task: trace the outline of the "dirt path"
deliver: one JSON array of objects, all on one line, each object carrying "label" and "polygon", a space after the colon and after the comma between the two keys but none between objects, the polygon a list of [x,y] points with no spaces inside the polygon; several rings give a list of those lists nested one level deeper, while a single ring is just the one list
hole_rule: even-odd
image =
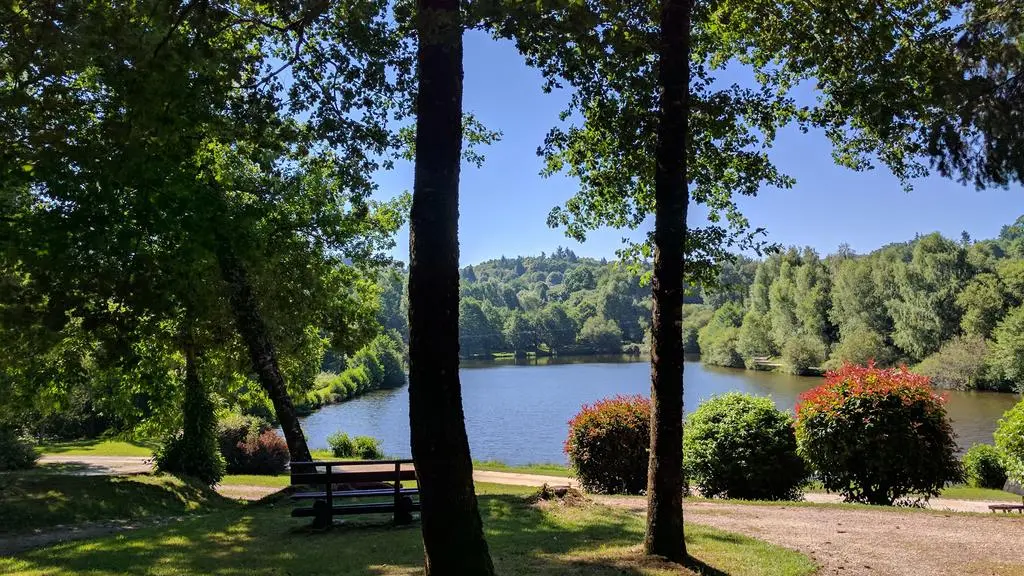
[{"label": "dirt path", "polygon": [[82,475],[119,475],[147,473],[153,471],[152,458],[79,455],[43,455],[37,462],[42,465],[67,466],[67,473]]},{"label": "dirt path", "polygon": [[[819,574],[854,576],[866,575],[903,576],[938,575],[961,576],[1024,575],[1024,518],[1017,515],[974,515],[908,510],[869,509],[859,510],[829,507],[758,505],[706,502],[687,502],[685,506],[686,521],[739,533],[800,551],[812,557],[822,568]],[[646,510],[643,498],[595,497],[602,504],[628,508],[641,514]]]}]

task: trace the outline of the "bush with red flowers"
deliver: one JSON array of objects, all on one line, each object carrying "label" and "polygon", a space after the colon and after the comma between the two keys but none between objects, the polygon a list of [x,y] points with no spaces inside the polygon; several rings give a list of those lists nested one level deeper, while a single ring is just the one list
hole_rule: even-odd
[{"label": "bush with red flowers", "polygon": [[641,396],[619,396],[602,400],[592,405],[585,405],[569,423],[569,436],[565,443],[565,450],[575,471],[577,478],[584,489],[591,492],[617,494],[640,494],[646,489],[647,481],[651,407],[650,400]]},{"label": "bush with red flowers", "polygon": [[845,364],[837,371],[827,372],[825,384],[802,394],[797,408],[796,433],[800,451],[817,473],[826,490],[841,494],[846,501],[883,505],[909,502],[937,495],[947,482],[963,480],[962,468],[956,456],[955,436],[944,406],[944,399],[934,392],[927,377],[912,373],[904,367],[889,369]]}]

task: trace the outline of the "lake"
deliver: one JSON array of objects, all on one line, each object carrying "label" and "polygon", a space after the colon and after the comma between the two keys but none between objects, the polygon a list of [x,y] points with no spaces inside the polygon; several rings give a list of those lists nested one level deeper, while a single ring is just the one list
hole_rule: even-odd
[{"label": "lake", "polygon": [[[613,395],[649,394],[650,378],[648,361],[625,361],[620,357],[604,358],[586,357],[536,361],[520,365],[464,361],[460,373],[467,430],[473,458],[477,460],[497,460],[512,464],[567,462],[562,447],[567,434],[567,422],[585,404]],[[302,420],[310,448],[327,448],[326,437],[338,430],[353,435],[369,435],[381,440],[385,454],[409,458],[408,386],[398,389],[375,391],[344,403],[328,406]],[[684,407],[690,411],[712,395],[736,390],[769,397],[782,409],[792,409],[800,393],[823,382],[820,378],[704,366],[696,361],[687,361],[685,369]],[[978,443],[991,443],[997,420],[1019,400],[1018,396],[1006,393],[949,391],[947,407],[962,448]]]}]

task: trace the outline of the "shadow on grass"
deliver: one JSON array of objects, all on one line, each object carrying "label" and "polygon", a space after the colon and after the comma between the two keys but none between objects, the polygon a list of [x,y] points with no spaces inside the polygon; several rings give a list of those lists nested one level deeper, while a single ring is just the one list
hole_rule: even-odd
[{"label": "shadow on grass", "polygon": [[[52,443],[43,443],[37,446],[38,451],[45,454],[59,455],[73,452],[77,454],[90,453],[100,456],[105,455],[117,456],[119,451],[107,449],[110,445],[119,444],[128,446],[138,450],[131,450],[130,456],[146,456],[157,446],[153,443],[115,438],[105,438],[103,439],[93,439],[70,441],[64,441]],[[116,453],[107,453],[112,451]]]},{"label": "shadow on grass", "polygon": [[174,516],[237,507],[237,503],[221,496],[207,487],[165,476],[138,476],[124,477],[67,475],[34,470],[0,475],[0,535],[15,535],[22,532],[62,525],[109,520],[136,520],[144,518]]},{"label": "shadow on grass", "polygon": [[[328,531],[312,532],[304,520],[289,519],[290,505],[280,498],[261,504],[202,516],[168,526],[144,529],[86,543],[69,543],[20,555],[12,559],[0,559],[0,573],[17,574],[86,573],[95,574],[149,574],[156,565],[166,574],[327,574],[395,576],[422,573],[423,552],[419,521],[407,526],[391,526],[386,515],[347,521]],[[630,512],[590,505],[570,509],[557,504],[530,505],[521,495],[484,495],[479,498],[489,547],[497,572],[506,576],[528,575],[551,576],[561,575],[638,576],[653,574],[690,574],[680,566],[642,555],[639,544],[643,535],[643,522]],[[695,573],[710,576],[726,576],[730,573],[693,559],[688,566]]]}]

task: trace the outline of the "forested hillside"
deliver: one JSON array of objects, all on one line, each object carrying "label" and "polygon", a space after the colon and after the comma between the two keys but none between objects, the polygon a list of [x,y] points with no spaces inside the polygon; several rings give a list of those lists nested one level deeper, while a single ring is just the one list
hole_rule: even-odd
[{"label": "forested hillside", "polygon": [[[975,241],[965,235],[956,241],[934,233],[858,255],[844,245],[824,258],[811,248],[789,248],[759,261],[740,256],[723,264],[717,287],[692,289],[683,310],[686,351],[701,355],[703,362],[721,366],[782,369],[799,374],[848,361],[863,363],[872,359],[879,365],[908,364],[929,375],[940,385],[964,389],[1012,389],[1024,380],[1024,217],[1003,228],[998,238]],[[640,277],[619,263],[580,257],[562,248],[534,257],[503,257],[461,269],[460,339],[463,356],[504,354],[645,353],[651,303],[649,286],[641,286]],[[405,333],[404,271],[399,267],[384,276],[380,321],[386,328]]]}]

